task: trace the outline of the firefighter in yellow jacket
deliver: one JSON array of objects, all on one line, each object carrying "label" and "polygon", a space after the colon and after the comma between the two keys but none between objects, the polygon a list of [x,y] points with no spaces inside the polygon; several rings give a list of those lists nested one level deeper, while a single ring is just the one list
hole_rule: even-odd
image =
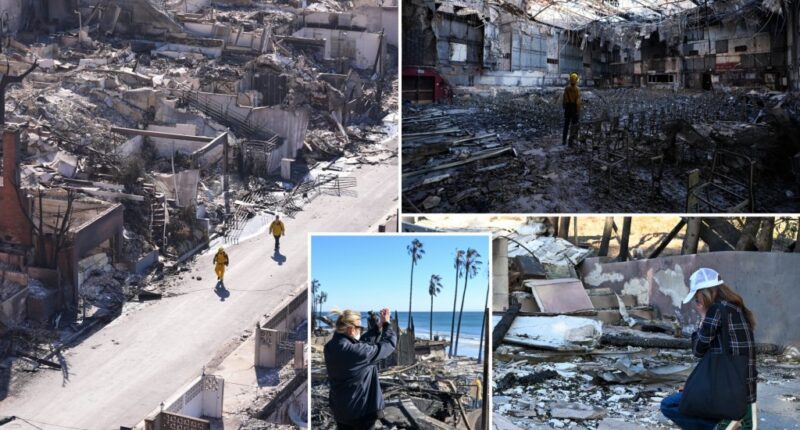
[{"label": "firefighter in yellow jacket", "polygon": [[271,224],[269,228],[269,232],[273,235],[275,242],[275,246],[274,250],[278,251],[280,247],[280,237],[285,235],[285,227],[283,223],[280,219],[280,215],[276,215],[274,220]]},{"label": "firefighter in yellow jacket", "polygon": [[[578,124],[579,114],[581,107],[581,100],[580,91],[577,85],[578,79],[577,73],[571,73],[569,79],[569,84],[564,90],[563,98],[564,118],[564,125],[562,137],[562,144],[566,145],[570,127],[571,124]],[[576,136],[569,136],[570,143],[575,140]]]},{"label": "firefighter in yellow jacket", "polygon": [[218,280],[219,281],[223,281],[225,271],[225,267],[229,265],[229,260],[228,256],[221,245],[213,259],[215,266],[215,270]]}]

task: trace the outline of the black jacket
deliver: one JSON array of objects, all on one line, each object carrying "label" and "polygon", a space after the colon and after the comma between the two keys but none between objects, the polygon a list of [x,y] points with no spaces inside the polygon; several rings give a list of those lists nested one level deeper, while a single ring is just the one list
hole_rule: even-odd
[{"label": "black jacket", "polygon": [[[369,416],[378,417],[378,413],[385,407],[378,376],[378,361],[387,358],[395,350],[397,339],[389,324],[384,324],[383,331],[374,342],[358,341],[344,334],[335,333],[333,337],[324,347],[324,354],[330,387],[329,403],[336,421],[345,423]],[[362,339],[377,335],[371,332],[363,335]]]}]

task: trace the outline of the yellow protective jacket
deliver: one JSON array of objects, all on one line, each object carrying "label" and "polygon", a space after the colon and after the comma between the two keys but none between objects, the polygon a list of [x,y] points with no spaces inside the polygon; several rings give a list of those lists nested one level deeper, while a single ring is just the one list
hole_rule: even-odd
[{"label": "yellow protective jacket", "polygon": [[564,90],[563,101],[563,105],[565,106],[570,103],[575,103],[578,109],[581,110],[581,102],[580,91],[577,85],[573,85],[569,84]]},{"label": "yellow protective jacket", "polygon": [[224,251],[222,252],[217,252],[217,253],[214,258],[214,263],[218,265],[226,265],[226,267],[229,263],[229,260],[227,255]]},{"label": "yellow protective jacket", "polygon": [[281,236],[283,235],[285,231],[285,227],[282,221],[278,220],[276,220],[271,223],[269,231],[274,236]]}]

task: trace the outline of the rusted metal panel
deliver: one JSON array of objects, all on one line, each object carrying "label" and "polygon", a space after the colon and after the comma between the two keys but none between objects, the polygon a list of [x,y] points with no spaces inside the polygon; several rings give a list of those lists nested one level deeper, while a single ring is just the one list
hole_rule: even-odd
[{"label": "rusted metal panel", "polygon": [[708,267],[718,271],[725,282],[743,296],[746,304],[754,313],[758,324],[755,332],[756,342],[783,345],[800,345],[800,331],[795,329],[800,323],[800,294],[796,294],[797,282],[800,277],[800,255],[795,253],[729,251],[677,256],[617,263],[602,263],[596,258],[586,259],[579,268],[585,285],[590,288],[610,288],[618,293],[636,295],[640,305],[650,304],[662,315],[676,316],[680,321],[686,334],[693,331],[700,318],[691,304],[682,305],[681,301],[689,291],[689,276],[700,267]]}]

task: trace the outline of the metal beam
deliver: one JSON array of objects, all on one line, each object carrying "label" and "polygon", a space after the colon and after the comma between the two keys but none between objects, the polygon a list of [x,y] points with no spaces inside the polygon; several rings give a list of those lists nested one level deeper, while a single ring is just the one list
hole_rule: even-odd
[{"label": "metal beam", "polygon": [[111,132],[126,135],[133,135],[131,136],[139,135],[144,136],[180,140],[202,142],[211,142],[216,139],[203,136],[188,135],[175,133],[162,132],[149,130],[143,130],[126,128],[116,127],[111,127]]}]

